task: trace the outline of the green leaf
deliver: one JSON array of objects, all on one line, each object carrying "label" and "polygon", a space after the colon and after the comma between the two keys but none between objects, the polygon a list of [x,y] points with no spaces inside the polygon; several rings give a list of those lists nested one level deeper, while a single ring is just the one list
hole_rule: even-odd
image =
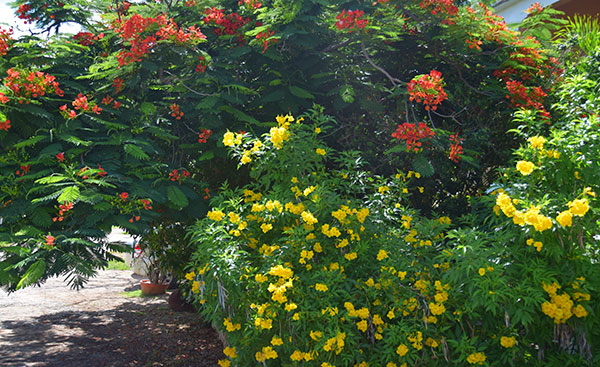
[{"label": "green leaf", "polygon": [[189,203],[187,198],[185,195],[178,187],[174,186],[170,186],[167,190],[167,196],[170,202],[179,208],[183,208],[187,206]]},{"label": "green leaf", "polygon": [[44,274],[46,267],[46,262],[41,259],[31,265],[21,279],[17,285],[16,290],[21,289],[34,283]]},{"label": "green leaf", "polygon": [[41,141],[46,139],[46,136],[40,135],[38,135],[23,141],[19,143],[13,145],[13,148],[20,148],[34,145]]},{"label": "green leaf", "polygon": [[212,151],[207,151],[200,155],[197,159],[198,161],[209,160],[213,158],[214,158],[214,152]]},{"label": "green leaf", "polygon": [[142,160],[148,160],[150,157],[140,148],[135,145],[131,144],[125,144],[124,149],[125,153],[126,153],[137,159]]},{"label": "green leaf", "polygon": [[152,115],[156,113],[156,108],[154,105],[154,104],[148,102],[143,102],[140,106],[140,110],[145,113],[144,114],[148,115]]},{"label": "green leaf", "polygon": [[203,98],[201,102],[198,103],[195,107],[195,109],[210,109],[218,102],[219,98],[215,96],[208,96]]},{"label": "green leaf", "polygon": [[61,194],[60,195],[57,199],[58,203],[72,202],[79,198],[80,194],[80,189],[76,186],[71,186],[62,190]]},{"label": "green leaf", "polygon": [[412,164],[415,171],[420,173],[423,177],[428,177],[432,176],[435,172],[434,168],[430,161],[427,159],[422,155],[417,155],[413,161]]},{"label": "green leaf", "polygon": [[53,176],[49,176],[41,178],[35,181],[35,183],[40,184],[48,184],[60,182],[68,179],[69,178],[63,175],[51,175]]},{"label": "green leaf", "polygon": [[259,124],[259,121],[255,119],[241,111],[228,105],[224,105],[219,108],[221,110],[229,113],[233,115],[241,121],[248,122],[254,124]]},{"label": "green leaf", "polygon": [[74,136],[69,135],[61,136],[61,138],[65,141],[75,145],[78,146],[80,145],[87,146],[91,145],[93,143],[90,141],[85,141],[78,138]]},{"label": "green leaf", "polygon": [[32,221],[35,225],[40,227],[47,228],[51,226],[53,222],[51,217],[45,209],[46,208],[40,207],[36,207],[31,213],[30,217]]},{"label": "green leaf", "polygon": [[289,89],[290,93],[295,96],[300,98],[307,99],[314,99],[315,97],[314,95],[307,91],[301,88],[294,86],[290,86]]}]

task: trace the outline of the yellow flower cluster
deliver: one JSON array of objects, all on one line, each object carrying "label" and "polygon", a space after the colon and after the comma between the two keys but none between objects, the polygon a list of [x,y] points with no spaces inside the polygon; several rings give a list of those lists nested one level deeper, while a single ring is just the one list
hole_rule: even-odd
[{"label": "yellow flower cluster", "polygon": [[322,292],[327,292],[328,290],[328,289],[327,285],[320,283],[316,283],[315,286],[315,290]]},{"label": "yellow flower cluster", "polygon": [[312,259],[314,255],[314,252],[310,250],[302,250],[300,254],[301,258],[300,257],[299,263],[304,264],[306,264],[306,261]]},{"label": "yellow flower cluster", "polygon": [[266,346],[268,347],[263,347],[261,352],[256,352],[255,357],[258,362],[263,362],[269,359],[274,359],[278,357],[278,356],[277,352],[270,346]]},{"label": "yellow flower cluster", "polygon": [[272,320],[267,318],[265,318],[257,317],[254,322],[256,328],[260,327],[262,329],[271,329],[272,327]]},{"label": "yellow flower cluster", "polygon": [[546,140],[544,137],[540,136],[529,137],[528,142],[530,143],[531,147],[535,149],[542,150],[543,148],[543,146],[546,141]]},{"label": "yellow flower cluster", "polygon": [[502,347],[506,348],[510,348],[514,346],[516,343],[516,341],[515,337],[510,337],[502,336],[500,339],[500,343]]},{"label": "yellow flower cluster", "polygon": [[281,277],[281,278],[286,279],[293,277],[293,270],[292,270],[281,265],[277,265],[273,267],[269,270],[269,275]]},{"label": "yellow flower cluster", "polygon": [[290,202],[289,202],[285,204],[285,210],[286,210],[293,214],[300,215],[306,209],[304,205],[302,203],[294,204]]},{"label": "yellow flower cluster", "polygon": [[262,197],[262,193],[255,193],[251,190],[245,189],[243,192],[245,198],[244,201],[246,203],[260,200]]},{"label": "yellow flower cluster", "polygon": [[417,331],[410,334],[407,338],[408,340],[416,350],[421,350],[423,347],[422,340],[423,342],[423,336],[421,331]]},{"label": "yellow flower cluster", "polygon": [[440,315],[446,311],[445,307],[444,305],[440,303],[441,304],[433,303],[433,302],[429,304],[429,306],[430,310],[433,315]]},{"label": "yellow flower cluster", "polygon": [[523,226],[524,224],[532,225],[536,231],[540,232],[552,228],[553,224],[551,218],[542,215],[539,208],[534,206],[529,208],[526,212],[519,211],[514,207],[512,199],[505,193],[501,191],[496,198],[496,204],[507,217],[512,217],[515,224]]},{"label": "yellow flower cluster", "polygon": [[377,255],[377,260],[380,261],[384,260],[384,259],[388,258],[388,252],[382,249],[380,249]]},{"label": "yellow flower cluster", "polygon": [[230,146],[239,145],[242,143],[242,134],[234,133],[228,131],[224,134],[223,139],[222,143],[226,146]]},{"label": "yellow flower cluster", "polygon": [[302,352],[298,350],[295,350],[290,357],[293,361],[307,361],[307,362],[314,359],[314,352],[312,353]]},{"label": "yellow flower cluster", "polygon": [[223,352],[227,357],[232,358],[232,359],[237,357],[236,348],[234,347],[227,347],[225,348],[224,348]]},{"label": "yellow flower cluster", "polygon": [[283,142],[289,139],[290,135],[289,131],[284,127],[272,127],[269,132],[270,140],[273,144],[273,146],[277,149],[281,149],[282,147]]},{"label": "yellow flower cluster", "polygon": [[322,349],[328,352],[336,350],[335,351],[336,355],[339,355],[342,351],[345,345],[345,341],[346,335],[345,333],[339,332],[336,336],[328,339],[325,343]]},{"label": "yellow flower cluster", "polygon": [[518,161],[516,165],[516,169],[523,175],[528,175],[532,173],[535,167],[535,164],[531,162],[520,160],[522,161]]},{"label": "yellow flower cluster", "polygon": [[587,317],[588,311],[581,305],[579,304],[573,308],[574,303],[569,294],[567,293],[558,294],[557,292],[560,287],[558,283],[555,282],[549,285],[543,283],[542,285],[544,290],[552,297],[550,302],[546,301],[541,306],[542,312],[552,318],[556,324],[563,324],[573,315],[579,318]]},{"label": "yellow flower cluster", "polygon": [[214,210],[207,213],[207,217],[212,220],[216,221],[220,221],[224,218],[225,214],[220,210]]},{"label": "yellow flower cluster", "polygon": [[330,238],[333,237],[338,237],[342,234],[341,233],[337,227],[330,227],[330,225],[329,224],[325,224],[321,226],[321,230],[323,234]]},{"label": "yellow flower cluster", "polygon": [[316,150],[316,154],[323,156],[327,153],[326,152],[325,150],[321,148],[317,148]]},{"label": "yellow flower cluster", "polygon": [[568,203],[570,213],[576,216],[580,216],[581,217],[585,215],[589,210],[589,203],[586,197],[581,199],[578,199]]},{"label": "yellow flower cluster", "polygon": [[368,319],[370,313],[368,309],[369,308],[364,307],[358,310],[355,309],[353,304],[350,302],[346,302],[345,301],[344,306],[348,312],[349,317],[358,317],[364,320],[364,319]]},{"label": "yellow flower cluster", "polygon": [[486,359],[486,357],[484,353],[480,352],[470,354],[467,358],[467,362],[474,365],[476,364],[483,365]]},{"label": "yellow flower cluster", "polygon": [[396,352],[397,354],[402,357],[406,355],[408,352],[408,348],[405,344],[401,344],[397,347]]},{"label": "yellow flower cluster", "polygon": [[287,298],[285,295],[285,293],[288,289],[293,287],[293,279],[288,279],[286,282],[284,279],[280,279],[277,284],[271,283],[269,284],[268,291],[272,293],[271,299],[279,303],[283,303],[287,302]]},{"label": "yellow flower cluster", "polygon": [[239,323],[235,323],[235,324],[231,322],[230,318],[225,318],[223,323],[226,328],[226,329],[228,332],[232,332],[236,330],[241,330],[241,324]]},{"label": "yellow flower cluster", "polygon": [[528,239],[526,243],[528,246],[533,245],[536,249],[539,253],[540,252],[543,246],[543,243],[539,241],[535,241],[532,239]]},{"label": "yellow flower cluster", "polygon": [[317,223],[318,223],[318,221],[310,211],[303,211],[301,214],[301,216],[304,222],[309,225],[313,225]]}]

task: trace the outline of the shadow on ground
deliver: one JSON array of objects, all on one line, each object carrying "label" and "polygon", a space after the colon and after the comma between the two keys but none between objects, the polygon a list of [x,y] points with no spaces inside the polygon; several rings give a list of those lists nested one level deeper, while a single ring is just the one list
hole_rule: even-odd
[{"label": "shadow on ground", "polygon": [[100,311],[69,311],[46,314],[26,320],[1,320],[0,339],[2,346],[0,350],[0,367],[88,367],[167,366],[196,367],[217,366],[217,361],[222,355],[222,346],[214,330],[195,313],[176,313],[169,310],[166,303],[143,304],[128,302],[114,308]]}]

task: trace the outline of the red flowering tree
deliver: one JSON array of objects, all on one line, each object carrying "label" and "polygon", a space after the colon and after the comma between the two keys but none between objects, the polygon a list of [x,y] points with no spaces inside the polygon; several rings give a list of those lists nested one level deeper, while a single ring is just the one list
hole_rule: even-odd
[{"label": "red flowering tree", "polygon": [[[515,107],[532,107],[547,119],[547,79],[560,70],[535,33],[552,27],[547,10],[535,13],[522,35],[510,29],[484,5],[462,6],[451,0],[393,0],[368,3],[327,2],[225,1],[208,5],[200,1],[93,1],[17,0],[17,16],[37,26],[38,32],[55,34],[67,22],[79,23],[84,29],[76,35],[59,34],[47,41],[29,35],[15,44],[8,29],[0,32],[2,86],[0,90],[0,199],[2,203],[0,241],[14,246],[1,247],[0,282],[16,289],[57,274],[70,273],[73,284],[79,285],[109,258],[108,248],[97,245],[114,224],[134,234],[144,234],[166,221],[185,223],[205,215],[211,193],[226,180],[235,187],[248,177],[229,160],[220,138],[226,130],[264,132],[273,126],[272,115],[305,110],[317,102],[340,122],[335,133],[328,136],[329,143],[341,149],[361,149],[364,158],[383,173],[407,166],[423,174],[426,191],[412,200],[420,209],[449,212],[467,209],[466,198],[482,189],[483,175],[508,156],[506,133]],[[446,200],[447,206],[432,207],[442,197],[456,197],[461,205]]]}]

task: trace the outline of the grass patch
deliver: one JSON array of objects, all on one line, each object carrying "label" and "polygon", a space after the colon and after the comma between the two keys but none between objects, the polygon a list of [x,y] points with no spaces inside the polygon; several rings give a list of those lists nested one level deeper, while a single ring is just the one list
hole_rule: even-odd
[{"label": "grass patch", "polygon": [[121,292],[120,295],[121,296],[125,298],[131,298],[146,297],[143,295],[141,290],[133,290],[135,291],[131,291]]},{"label": "grass patch", "polygon": [[129,270],[132,268],[126,264],[123,260],[111,260],[108,262],[108,266],[107,269],[110,270]]}]

